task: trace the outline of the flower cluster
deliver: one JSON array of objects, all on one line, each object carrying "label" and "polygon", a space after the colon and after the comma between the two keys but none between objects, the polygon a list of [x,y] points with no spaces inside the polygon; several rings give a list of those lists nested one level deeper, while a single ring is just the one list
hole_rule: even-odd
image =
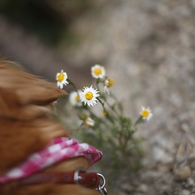
[{"label": "flower cluster", "polygon": [[[113,166],[113,170],[117,167],[132,166],[132,159],[136,159],[139,155],[141,150],[139,144],[141,139],[135,138],[134,134],[137,130],[137,124],[141,123],[145,121],[149,121],[153,115],[150,108],[142,107],[139,113],[138,118],[134,123],[129,117],[123,115],[123,106],[122,102],[118,101],[115,95],[111,92],[111,88],[114,84],[114,79],[107,76],[105,68],[102,66],[97,64],[91,67],[91,76],[95,79],[95,83],[89,87],[85,86],[82,90],[77,88],[72,81],[68,79],[67,73],[62,70],[61,72],[56,74],[57,85],[61,90],[64,85],[73,85],[74,89],[69,96],[69,101],[73,107],[77,112],[78,117],[82,121],[78,132],[80,132],[81,139],[88,142],[88,143],[92,142],[92,144],[101,149],[106,154],[111,158]],[[98,102],[102,108],[102,114],[94,113],[91,107],[96,106]],[[114,99],[114,103],[109,102],[110,98]],[[126,161],[118,160],[122,158],[128,159]],[[135,158],[130,158],[132,156]],[[106,143],[108,144],[101,144]]]},{"label": "flower cluster", "polygon": [[[97,104],[98,98],[100,95],[99,90],[93,88],[92,84],[90,87],[85,87],[84,86],[83,91],[79,90],[74,91],[70,93],[69,97],[70,103],[74,106],[82,106],[82,101],[85,105],[92,106],[93,106]],[[102,80],[104,84],[104,92],[110,94],[109,88],[114,85],[114,79],[110,78],[109,79],[106,75],[106,72],[104,67],[99,65],[93,65],[95,66],[91,67],[91,75],[96,79],[102,79]],[[56,74],[57,86],[61,89],[62,89],[64,84],[66,86],[68,83],[69,85],[67,73],[62,70],[61,71],[61,72]],[[148,121],[150,120],[153,114],[152,115],[151,111],[149,107],[147,109],[144,107],[142,107],[140,114],[142,118]],[[106,115],[106,111],[104,109],[104,115]],[[97,81],[100,82],[100,80]]]}]

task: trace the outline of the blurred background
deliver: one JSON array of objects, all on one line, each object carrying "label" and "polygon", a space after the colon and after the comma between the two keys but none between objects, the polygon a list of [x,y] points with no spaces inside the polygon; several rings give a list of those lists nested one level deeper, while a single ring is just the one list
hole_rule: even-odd
[{"label": "blurred background", "polygon": [[[90,67],[97,63],[105,66],[108,76],[116,80],[112,90],[120,99],[124,101],[126,114],[136,121],[142,106],[150,107],[154,115],[149,122],[139,126],[136,136],[144,138],[143,146],[145,154],[143,158],[143,168],[130,180],[121,175],[119,176],[120,184],[116,185],[119,194],[134,194],[138,195],[145,194],[177,194],[186,195],[193,194],[195,190],[195,178],[194,174],[195,162],[195,152],[194,148],[195,140],[195,25],[195,0],[114,0],[110,1],[100,0],[0,0],[0,51],[2,58],[19,62],[34,74],[42,76],[50,81],[55,82],[56,73],[62,69],[68,73],[70,79],[79,87],[91,83]],[[67,87],[67,91],[71,90]]]}]

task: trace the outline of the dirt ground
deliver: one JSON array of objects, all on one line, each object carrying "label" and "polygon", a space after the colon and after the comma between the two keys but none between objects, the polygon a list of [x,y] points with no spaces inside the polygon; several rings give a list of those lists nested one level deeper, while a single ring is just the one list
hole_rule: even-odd
[{"label": "dirt ground", "polygon": [[115,84],[112,90],[116,92],[117,96],[125,102],[127,115],[135,119],[142,106],[149,107],[152,109],[154,116],[147,124],[141,125],[136,136],[140,136],[146,138],[143,144],[145,155],[143,161],[144,168],[139,172],[137,177],[129,177],[127,181],[124,176],[118,176],[122,180],[120,187],[118,185],[118,194],[122,195],[129,194],[142,194],[155,195],[159,194],[168,195],[172,194],[177,195],[191,195],[195,193],[195,152],[194,148],[195,140],[194,136],[195,121],[195,95],[194,91],[195,85],[195,18],[195,0],[184,1],[180,0],[175,1],[161,0],[141,0],[137,1],[121,0],[122,1],[104,2],[98,12],[92,12],[79,19],[72,27],[83,38],[82,43],[75,49],[71,50],[67,53],[67,57],[74,58],[75,64],[79,65],[80,60],[105,65],[109,76],[115,79]]},{"label": "dirt ground", "polygon": [[[132,176],[120,175],[119,180],[114,190],[116,194],[125,195],[195,195],[195,100],[195,0],[120,0],[106,1],[100,0],[92,10],[76,20],[72,25],[71,29],[78,34],[80,40],[78,44],[71,47],[62,44],[58,50],[58,54],[63,59],[71,63],[74,70],[81,70],[95,64],[100,64],[106,67],[107,74],[115,80],[115,84],[112,89],[119,99],[124,100],[126,110],[126,114],[135,120],[141,110],[141,106],[150,107],[153,113],[153,117],[149,122],[139,126],[136,136],[144,138],[143,146],[145,155],[142,161],[144,167],[136,175]],[[47,49],[41,57],[50,62],[47,62],[55,67],[55,61],[50,54],[54,52]],[[15,48],[9,49],[4,41],[1,39],[0,45],[8,54],[14,55]],[[40,51],[41,46],[38,44],[34,46],[30,44],[32,48],[40,48],[35,51]],[[26,63],[25,58],[20,53],[16,54]],[[0,28],[0,35],[6,37],[5,33]],[[63,60],[58,64],[58,68],[62,67]],[[36,73],[44,72],[48,66]],[[29,52],[29,56],[33,56],[31,48]],[[6,26],[2,18],[0,22]],[[53,76],[49,72],[46,76]],[[33,58],[28,64],[33,63]]]}]

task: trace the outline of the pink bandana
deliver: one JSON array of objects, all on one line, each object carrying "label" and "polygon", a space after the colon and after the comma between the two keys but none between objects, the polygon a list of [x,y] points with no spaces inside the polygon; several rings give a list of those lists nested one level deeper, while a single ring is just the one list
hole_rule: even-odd
[{"label": "pink bandana", "polygon": [[0,183],[5,183],[12,180],[16,179],[20,179],[28,176],[43,169],[62,161],[68,159],[72,157],[84,156],[85,157],[90,161],[91,165],[96,162],[100,160],[102,157],[102,153],[93,147],[89,145],[86,143],[80,143],[76,140],[75,139],[71,139],[64,137],[60,137],[62,138],[57,138],[53,140],[51,144],[46,148],[38,152],[33,154],[24,162],[13,168],[3,175],[0,175]]}]

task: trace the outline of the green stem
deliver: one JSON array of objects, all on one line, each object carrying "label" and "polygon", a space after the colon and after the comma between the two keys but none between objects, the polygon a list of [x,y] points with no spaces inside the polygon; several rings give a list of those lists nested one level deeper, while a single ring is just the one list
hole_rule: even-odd
[{"label": "green stem", "polygon": [[99,84],[101,81],[102,80],[98,79],[96,81],[96,86],[98,90],[99,91],[100,91]]},{"label": "green stem", "polygon": [[72,85],[75,91],[78,92],[78,91],[75,85],[71,80],[67,79],[67,81],[68,81],[70,85]]},{"label": "green stem", "polygon": [[100,103],[102,106],[104,111],[106,111],[104,104],[105,103],[101,101],[99,97],[97,97],[97,99]]},{"label": "green stem", "polygon": [[143,117],[141,115],[137,120],[134,125],[135,126],[139,123],[143,122]]},{"label": "green stem", "polygon": [[108,106],[116,115],[118,118],[120,116],[116,110],[106,101],[105,102]]}]

